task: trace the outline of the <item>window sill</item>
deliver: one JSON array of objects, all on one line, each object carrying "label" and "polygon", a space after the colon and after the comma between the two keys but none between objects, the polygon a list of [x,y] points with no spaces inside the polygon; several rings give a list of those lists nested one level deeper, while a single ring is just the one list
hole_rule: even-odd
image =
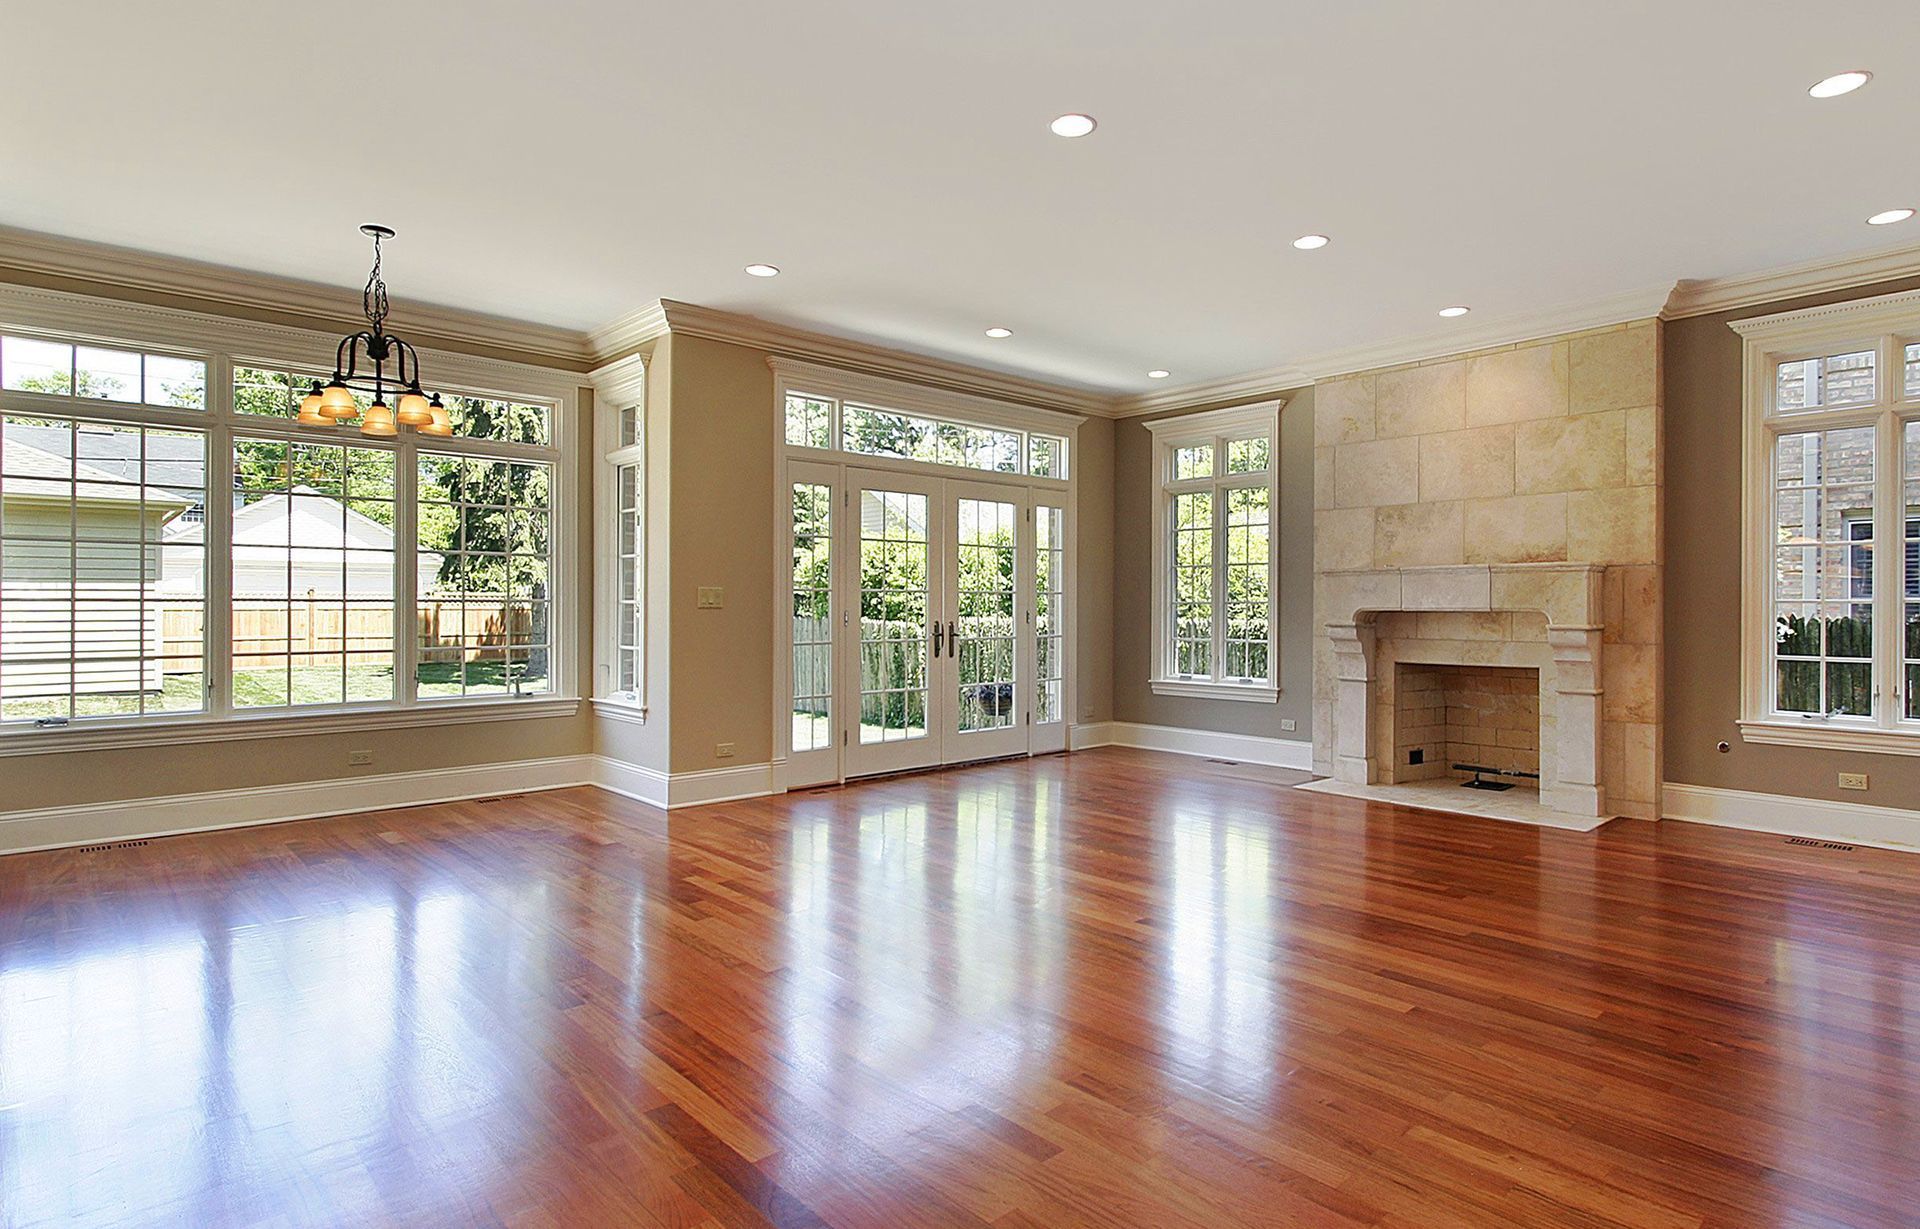
[{"label": "window sill", "polygon": [[570,697],[515,700],[443,701],[406,707],[291,714],[281,713],[214,719],[196,717],[44,728],[25,727],[0,733],[0,756],[23,755],[204,743],[414,727],[432,727],[494,721],[570,717],[578,711],[579,701]]},{"label": "window sill", "polygon": [[1205,680],[1173,678],[1150,679],[1151,690],[1156,694],[1162,695],[1261,703],[1276,703],[1279,693],[1276,687],[1265,684],[1220,682]]},{"label": "window sill", "polygon": [[596,716],[642,726],[646,723],[648,710],[644,704],[607,697],[596,697],[590,701]]},{"label": "window sill", "polygon": [[1739,723],[1743,740],[1749,743],[1885,754],[1920,756],[1920,727],[1902,729],[1844,724],[1828,721],[1797,722],[1776,719],[1772,720],[1744,720]]}]

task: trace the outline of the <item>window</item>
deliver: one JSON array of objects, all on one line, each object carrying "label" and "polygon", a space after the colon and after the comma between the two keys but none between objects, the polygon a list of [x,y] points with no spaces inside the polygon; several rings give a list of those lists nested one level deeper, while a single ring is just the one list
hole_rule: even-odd
[{"label": "window", "polygon": [[1156,473],[1153,689],[1160,693],[1271,701],[1277,697],[1275,586],[1277,537],[1272,524],[1277,492],[1276,458],[1279,403],[1263,403],[1146,423],[1155,438]]},{"label": "window", "polygon": [[643,598],[644,478],[641,450],[641,408],[629,405],[618,412],[617,447],[607,456],[614,482],[615,556],[613,662],[614,681],[610,697],[629,704],[640,704],[643,669],[641,651],[645,614]]},{"label": "window", "polygon": [[784,397],[784,438],[787,445],[1008,474],[1060,479],[1067,477],[1067,439],[1063,436],[960,421],[801,392],[787,392]]},{"label": "window", "polygon": [[1749,483],[1743,733],[1750,741],[1920,752],[1920,725],[1920,438],[1920,346],[1909,338],[1920,329],[1920,296],[1904,294],[1809,314],[1793,313],[1735,324],[1747,337],[1749,401],[1745,412],[1750,462],[1761,480]]},{"label": "window", "polygon": [[[218,344],[201,353],[80,341],[11,327],[0,331],[0,745],[32,750],[35,727],[158,728],[230,719],[410,708],[459,698],[550,694],[554,691],[553,502],[559,475],[552,402],[453,394],[455,437],[370,439],[351,428],[315,431],[291,421],[316,369],[228,355]],[[287,330],[284,349],[309,352],[332,343]],[[222,337],[220,325],[180,318],[181,332]],[[99,304],[102,321],[124,319],[114,304]],[[141,311],[137,328],[151,328],[154,313]],[[245,344],[256,344],[264,330],[248,327]]]},{"label": "window", "polygon": [[1036,658],[1036,691],[1033,719],[1036,724],[1046,724],[1064,719],[1063,695],[1065,628],[1063,624],[1065,576],[1064,508],[1041,504],[1034,507],[1036,569],[1034,607]]},{"label": "window", "polygon": [[612,716],[644,720],[646,709],[646,574],[645,361],[636,354],[595,372],[596,445],[600,460],[596,481],[597,565],[595,570],[596,700]]},{"label": "window", "polygon": [[831,575],[832,488],[821,483],[795,482],[791,484],[792,506],[791,548],[792,648],[791,666],[792,712],[791,750],[796,753],[831,748],[834,638]]}]

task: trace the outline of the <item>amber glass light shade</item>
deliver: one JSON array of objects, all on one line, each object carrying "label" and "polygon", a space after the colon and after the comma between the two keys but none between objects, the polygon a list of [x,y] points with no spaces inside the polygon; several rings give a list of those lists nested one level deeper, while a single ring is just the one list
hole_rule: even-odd
[{"label": "amber glass light shade", "polygon": [[371,436],[393,436],[397,434],[394,411],[382,401],[376,400],[368,407],[360,428],[363,434]]},{"label": "amber glass light shade", "polygon": [[436,395],[429,404],[431,419],[430,423],[418,428],[419,434],[436,436],[449,437],[453,434],[449,412]]},{"label": "amber glass light shade", "polygon": [[414,427],[419,427],[431,424],[433,416],[427,399],[421,392],[410,391],[403,394],[396,403],[395,412],[396,421],[401,424]]},{"label": "amber glass light shade", "polygon": [[358,416],[358,409],[354,402],[351,391],[342,384],[330,383],[323,389],[318,407],[318,413],[329,420],[347,420]]},{"label": "amber glass light shade", "polygon": [[324,395],[320,385],[315,382],[309,392],[303,396],[299,404],[299,409],[296,421],[301,425],[312,426],[332,426],[332,420],[324,416],[320,409]]}]

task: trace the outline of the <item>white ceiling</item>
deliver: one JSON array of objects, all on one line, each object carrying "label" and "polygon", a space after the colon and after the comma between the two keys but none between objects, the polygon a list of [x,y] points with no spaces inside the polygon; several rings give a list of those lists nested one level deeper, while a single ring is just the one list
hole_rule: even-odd
[{"label": "white ceiling", "polygon": [[[1535,312],[1666,284],[1920,241],[1920,221],[1869,229],[1865,215],[1920,200],[1920,7],[1909,0],[1645,0],[1120,4],[1096,1],[634,3],[609,0],[264,4],[254,0],[185,0],[167,5],[14,5],[0,80],[0,223],[355,288],[364,277],[363,220],[397,227],[387,264],[400,326],[410,298],[586,330],[663,296],[1103,390],[1142,391],[1153,366],[1185,384],[1444,328],[1435,309],[1459,301],[1481,318]],[[1864,91],[1824,103],[1805,95],[1814,79],[1857,66],[1878,74]],[[1068,109],[1094,113],[1101,128],[1078,142],[1051,137],[1046,121]],[[1289,245],[1308,230],[1334,237],[1319,253]],[[752,260],[780,265],[776,280],[742,275]]]}]

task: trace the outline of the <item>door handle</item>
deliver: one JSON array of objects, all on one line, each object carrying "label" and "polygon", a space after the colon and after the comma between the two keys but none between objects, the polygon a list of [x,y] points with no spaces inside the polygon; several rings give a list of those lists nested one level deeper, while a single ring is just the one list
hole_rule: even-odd
[{"label": "door handle", "polygon": [[957,645],[957,637],[956,626],[954,620],[949,620],[947,624],[948,656],[953,658]]},{"label": "door handle", "polygon": [[932,655],[936,660],[942,653],[942,626],[936,619],[933,623],[932,638]]}]

